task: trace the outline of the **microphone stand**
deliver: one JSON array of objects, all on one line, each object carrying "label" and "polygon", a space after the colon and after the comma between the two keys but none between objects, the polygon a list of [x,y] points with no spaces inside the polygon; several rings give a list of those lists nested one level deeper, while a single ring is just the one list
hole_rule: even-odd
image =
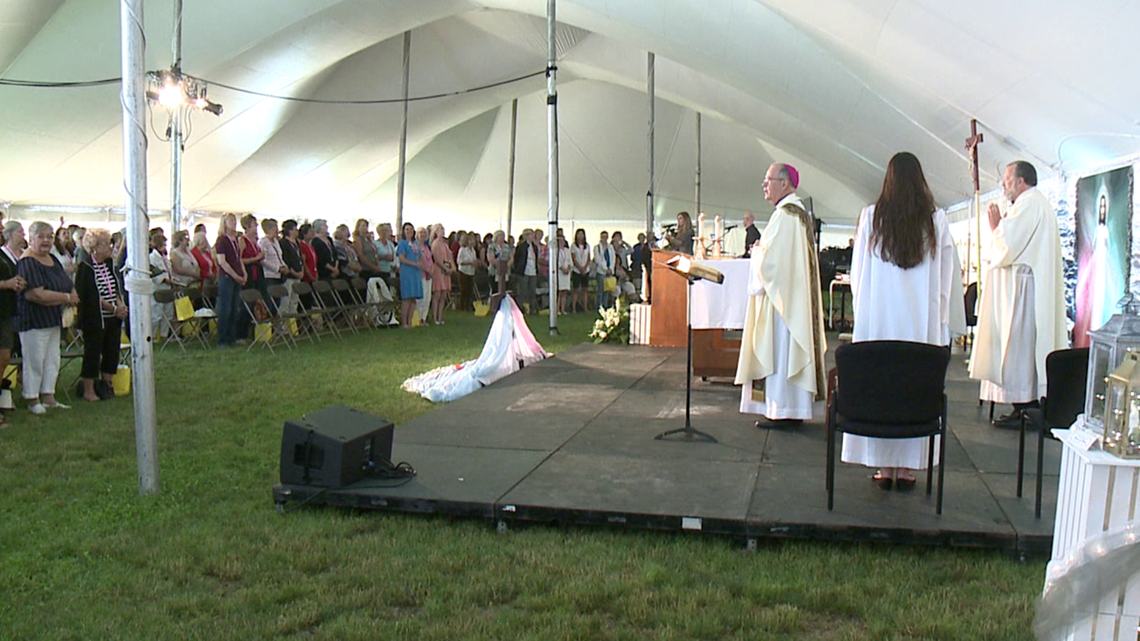
[{"label": "microphone stand", "polygon": [[717,439],[710,435],[693,428],[691,422],[691,396],[692,374],[692,323],[691,317],[692,297],[692,289],[694,282],[700,278],[675,270],[674,271],[685,278],[687,282],[687,353],[685,427],[666,431],[655,436],[655,440],[665,440],[675,436],[677,440],[696,442],[718,443]]}]

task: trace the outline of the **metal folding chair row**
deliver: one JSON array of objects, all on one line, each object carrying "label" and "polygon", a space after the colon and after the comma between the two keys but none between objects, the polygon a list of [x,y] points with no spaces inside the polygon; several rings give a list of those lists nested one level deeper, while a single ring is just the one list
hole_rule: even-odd
[{"label": "metal folding chair row", "polygon": [[[254,338],[247,348],[247,352],[258,344],[274,352],[273,345],[280,343],[284,343],[286,347],[293,348],[296,344],[288,320],[275,311],[276,306],[266,304],[260,292],[255,289],[246,289],[241,291],[240,296],[243,305],[251,320]],[[257,309],[259,302],[267,315],[264,319],[258,320]]]}]

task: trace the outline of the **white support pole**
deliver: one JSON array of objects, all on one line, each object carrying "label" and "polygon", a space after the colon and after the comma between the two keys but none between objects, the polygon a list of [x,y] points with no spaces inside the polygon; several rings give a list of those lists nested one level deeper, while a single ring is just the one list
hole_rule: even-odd
[{"label": "white support pole", "polygon": [[[181,220],[182,149],[183,145],[182,122],[187,112],[185,105],[179,104],[172,112],[170,125],[171,165],[171,235],[180,230]],[[174,22],[172,40],[172,70],[181,76],[182,22],[182,0],[174,0]]]},{"label": "white support pole", "polygon": [[[405,184],[407,136],[410,59],[411,31],[404,31],[403,49],[402,94],[403,110],[399,148],[397,190],[396,217],[396,230],[401,230],[403,225],[404,196]],[[402,239],[402,230],[397,232]]]},{"label": "white support pole", "polygon": [[695,122],[696,126],[695,133],[695,148],[696,152],[695,173],[695,210],[693,213],[693,220],[699,219],[701,212],[701,114],[697,111]]},{"label": "white support pole", "polygon": [[171,206],[170,210],[172,235],[180,229],[181,219],[182,150],[183,143],[182,128],[182,119],[187,112],[184,105],[180,105],[174,108],[171,118],[171,133],[170,137],[171,153]]},{"label": "white support pole", "polygon": [[548,289],[549,311],[549,330],[551,335],[558,334],[557,317],[557,267],[559,251],[557,237],[559,198],[559,157],[557,129],[556,54],[556,25],[555,8],[556,0],[547,0],[548,49],[547,84],[548,140]]},{"label": "white support pole", "polygon": [[976,281],[978,285],[979,297],[983,286],[982,279],[982,230],[981,221],[982,217],[980,192],[975,190],[974,199],[974,208],[976,215],[976,240],[975,244],[976,254]]},{"label": "white support pole", "polygon": [[129,294],[135,427],[139,488],[140,495],[158,494],[160,488],[157,447],[151,316],[153,284],[149,276],[146,159],[147,141],[145,119],[145,44],[143,10],[144,0],[121,0],[121,31],[123,144],[124,182],[127,199],[127,247],[129,263],[125,286]]},{"label": "white support pole", "polygon": [[652,237],[654,226],[654,197],[655,187],[654,183],[655,163],[655,54],[651,52],[647,54],[647,85],[648,107],[647,155],[648,159],[648,177],[646,223],[646,234],[647,244]]},{"label": "white support pole", "polygon": [[509,158],[509,184],[507,208],[505,233],[508,239],[512,232],[514,191],[515,180],[516,142],[518,103],[517,97],[512,102]]}]

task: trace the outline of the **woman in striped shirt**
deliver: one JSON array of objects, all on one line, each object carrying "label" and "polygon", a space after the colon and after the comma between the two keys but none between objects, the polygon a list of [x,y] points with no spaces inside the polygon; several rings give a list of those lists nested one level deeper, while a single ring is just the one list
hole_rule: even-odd
[{"label": "woman in striped shirt", "polygon": [[122,323],[127,317],[127,307],[124,301],[122,283],[113,267],[111,237],[106,229],[89,229],[82,240],[86,259],[79,262],[76,271],[76,289],[79,299],[77,320],[84,337],[84,349],[81,369],[79,395],[92,402],[114,397],[111,381],[119,365],[120,339]]}]

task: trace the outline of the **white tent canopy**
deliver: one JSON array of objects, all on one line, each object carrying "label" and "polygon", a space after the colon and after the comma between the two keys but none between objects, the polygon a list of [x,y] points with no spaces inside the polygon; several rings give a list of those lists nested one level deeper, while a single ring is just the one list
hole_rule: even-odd
[{"label": "white tent canopy", "polygon": [[[767,214],[759,183],[768,162],[789,160],[801,170],[803,195],[813,197],[817,214],[829,224],[851,225],[861,206],[876,197],[889,156],[904,149],[919,155],[940,204],[951,205],[973,194],[964,144],[973,117],[987,134],[980,151],[983,191],[994,188],[1004,164],[1020,157],[1034,162],[1043,176],[1095,166],[1140,153],[1140,83],[1134,66],[1140,47],[1132,32],[1140,20],[1140,2],[1009,2],[905,0],[559,0],[558,10],[562,226],[635,230],[644,225],[647,184],[646,52],[657,54],[657,219],[694,207],[695,113],[702,113],[702,210],[736,220],[748,209]],[[398,99],[400,93],[403,33],[412,29],[411,96],[456,92],[543,71],[546,53],[544,0],[195,0],[184,5],[182,70],[210,82],[271,94],[330,100]],[[183,208],[207,211],[253,211],[282,217],[393,220],[401,105],[342,105],[287,102],[210,85],[210,99],[225,105],[223,116],[195,113],[183,160]],[[489,231],[505,224],[511,99],[519,98],[514,230],[546,220],[545,79],[540,74],[518,82],[411,104],[405,220]],[[93,88],[0,87],[0,199],[12,205],[62,205],[105,208],[123,205],[119,87],[115,84]],[[118,3],[95,0],[7,0],[0,5],[0,78],[57,82],[118,77],[119,66]],[[150,208],[169,208],[169,146],[162,141],[167,112],[155,105],[148,162]],[[147,69],[169,68],[172,1],[146,2]]]}]

